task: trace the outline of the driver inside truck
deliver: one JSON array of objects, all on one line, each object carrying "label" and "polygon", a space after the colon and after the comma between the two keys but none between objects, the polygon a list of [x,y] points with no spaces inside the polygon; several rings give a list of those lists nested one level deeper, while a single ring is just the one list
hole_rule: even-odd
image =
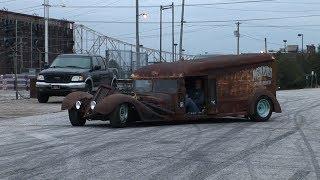
[{"label": "driver inside truck", "polygon": [[193,88],[191,88],[187,95],[186,100],[186,109],[188,113],[197,113],[202,112],[203,108],[204,100],[204,94],[203,90],[202,81],[200,80],[196,80],[194,84]]}]

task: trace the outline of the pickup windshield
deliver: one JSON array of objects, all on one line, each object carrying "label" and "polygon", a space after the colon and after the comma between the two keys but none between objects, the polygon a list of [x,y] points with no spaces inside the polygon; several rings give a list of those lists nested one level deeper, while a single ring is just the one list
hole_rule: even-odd
[{"label": "pickup windshield", "polygon": [[76,57],[72,56],[68,57],[63,57],[57,57],[51,65],[50,67],[53,68],[73,68],[90,69],[91,67],[91,58],[89,57]]}]

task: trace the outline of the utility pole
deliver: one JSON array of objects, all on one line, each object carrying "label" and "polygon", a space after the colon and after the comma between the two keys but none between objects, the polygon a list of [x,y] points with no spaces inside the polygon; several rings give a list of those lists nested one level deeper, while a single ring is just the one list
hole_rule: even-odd
[{"label": "utility pole", "polygon": [[177,45],[179,44],[174,43],[174,48],[175,46],[174,51],[175,51],[174,53],[175,57],[174,55],[174,61],[178,60],[177,59]]},{"label": "utility pole", "polygon": [[49,0],[44,0],[44,11],[45,27],[45,63],[49,64],[49,46],[48,48],[49,44],[49,21],[48,23],[49,19]]},{"label": "utility pole", "polygon": [[179,52],[179,60],[183,59],[182,58],[183,42],[183,33],[184,17],[185,1],[186,0],[182,0],[182,9],[181,22],[180,33],[180,37]]},{"label": "utility pole", "polygon": [[30,67],[33,68],[33,21],[31,21],[30,30],[31,34],[30,32]]},{"label": "utility pole", "polygon": [[283,40],[284,44],[284,51],[286,54],[287,50],[287,40]]},{"label": "utility pole", "polygon": [[267,38],[265,38],[265,53],[268,53],[267,42]]},{"label": "utility pole", "polygon": [[140,66],[140,47],[139,32],[139,15],[140,17],[139,10],[139,0],[136,0],[136,62],[138,69]]},{"label": "utility pole", "polygon": [[163,7],[161,4],[160,9],[160,55],[159,53],[160,58],[160,62],[162,62],[162,13]]},{"label": "utility pole", "polygon": [[237,55],[240,55],[240,24],[242,23],[238,22],[235,24],[237,25],[237,29],[235,33],[235,35],[237,38]]},{"label": "utility pole", "polygon": [[174,28],[175,20],[175,15],[174,10],[175,10],[174,6],[174,2],[173,1],[171,7],[172,5],[172,62],[176,60],[174,60],[175,56],[175,52],[174,54],[175,50],[175,44],[174,46],[175,42],[175,28],[174,30],[175,26]]},{"label": "utility pole", "polygon": [[172,5],[168,5],[164,6],[162,4],[160,7],[160,62],[162,62],[162,48],[163,40],[162,42],[163,33],[163,29],[162,25],[163,19],[163,10],[170,9],[172,10],[172,61],[174,58],[174,3],[170,4]]},{"label": "utility pole", "polygon": [[304,34],[299,34],[297,35],[303,39],[301,39],[302,41],[302,55],[304,52]]},{"label": "utility pole", "polygon": [[16,20],[15,23],[15,48],[14,52],[15,50],[14,55],[14,71],[15,75],[14,86],[16,97],[16,99],[18,99],[18,95],[17,82],[17,68],[18,70],[17,61],[17,57],[18,41],[18,20]]},{"label": "utility pole", "polygon": [[20,72],[22,72],[23,66],[24,68],[23,55],[23,39],[24,38],[20,37],[20,43],[19,41],[20,51]]}]

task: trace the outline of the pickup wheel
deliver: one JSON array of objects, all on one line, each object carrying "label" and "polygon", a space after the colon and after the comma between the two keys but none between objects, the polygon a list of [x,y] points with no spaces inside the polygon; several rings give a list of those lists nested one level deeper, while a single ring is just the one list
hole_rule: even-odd
[{"label": "pickup wheel", "polygon": [[124,127],[128,124],[129,116],[129,108],[128,104],[124,103],[124,104],[119,105],[112,114],[110,118],[110,123],[111,127],[116,128],[120,128]]},{"label": "pickup wheel", "polygon": [[92,86],[90,82],[88,82],[87,84],[86,82],[85,91],[88,92],[90,95],[92,92]]},{"label": "pickup wheel", "polygon": [[38,93],[37,96],[38,102],[41,103],[47,103],[49,99],[49,95],[42,93]]},{"label": "pickup wheel", "polygon": [[266,96],[261,96],[263,97],[258,98],[256,102],[255,101],[254,114],[250,115],[250,119],[259,122],[264,122],[269,120],[272,114],[273,109],[273,105],[270,99]]},{"label": "pickup wheel", "polygon": [[81,113],[74,108],[73,108],[68,111],[69,113],[69,118],[70,122],[72,125],[73,126],[84,126],[86,122],[86,119],[82,117]]}]

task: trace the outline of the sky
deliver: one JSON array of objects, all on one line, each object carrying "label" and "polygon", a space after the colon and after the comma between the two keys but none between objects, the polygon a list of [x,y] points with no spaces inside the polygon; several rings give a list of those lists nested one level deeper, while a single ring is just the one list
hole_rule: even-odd
[{"label": "sky", "polygon": [[[300,33],[304,34],[304,44],[320,44],[319,34],[320,30],[320,0],[272,0],[265,2],[258,2],[236,3],[237,2],[247,0],[186,0],[186,4],[227,3],[204,6],[187,6],[185,9],[185,22],[183,47],[186,51],[186,54],[190,54],[194,55],[207,53],[212,54],[232,54],[236,53],[236,39],[234,35],[237,20],[241,20],[240,31],[241,36],[240,41],[240,53],[255,53],[264,50],[264,38],[267,38],[268,46],[268,50],[277,50],[283,47],[283,40],[287,40],[288,44],[297,45],[301,45],[301,38],[296,35]],[[54,6],[50,10],[50,17],[74,21],[79,24],[83,24],[91,28],[108,36],[116,38],[130,43],[135,44],[135,24],[130,22],[135,22],[135,0],[50,0],[50,4]],[[140,43],[145,47],[159,49],[159,24],[150,23],[159,21],[160,5],[170,5],[173,1],[175,5],[181,5],[182,0],[139,0],[141,8],[139,13],[148,13],[148,19],[141,18],[140,31]],[[29,14],[37,14],[43,17],[43,1],[39,0],[0,0],[0,6],[9,10]],[[171,51],[171,24],[163,23],[163,49],[167,51]],[[132,8],[72,8],[69,6],[132,6]],[[171,10],[165,10],[163,13],[163,22],[171,22]],[[181,21],[181,6],[175,7],[175,22]],[[177,44],[179,41],[179,35],[180,27],[178,22],[175,26],[175,37]],[[116,21],[127,22],[122,24],[109,23],[111,21]],[[67,7],[54,7],[64,4]],[[151,5],[159,7],[142,7]],[[101,21],[99,22],[89,22],[91,21]]]}]

